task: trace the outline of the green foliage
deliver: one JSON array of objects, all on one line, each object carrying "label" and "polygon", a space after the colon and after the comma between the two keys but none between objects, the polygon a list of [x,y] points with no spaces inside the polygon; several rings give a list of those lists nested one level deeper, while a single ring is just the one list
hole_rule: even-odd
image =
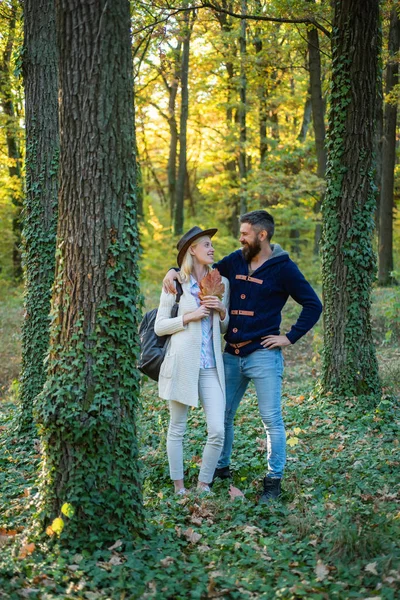
[{"label": "green foliage", "polygon": [[[309,340],[286,355],[287,375],[284,386],[284,413],[289,442],[287,470],[282,501],[267,508],[256,506],[265,467],[265,447],[263,429],[258,413],[254,387],[249,389],[238,412],[233,460],[234,484],[244,492],[245,499],[230,500],[225,482],[215,483],[213,497],[202,499],[193,494],[180,500],[173,496],[165,448],[168,414],[166,403],[158,398],[155,383],[144,383],[142,395],[142,411],[139,422],[139,442],[147,527],[143,538],[134,540],[117,530],[107,548],[94,548],[88,552],[85,543],[72,550],[65,549],[60,541],[71,522],[62,513],[64,532],[37,543],[30,555],[28,528],[35,511],[36,493],[37,446],[21,446],[12,429],[13,401],[0,404],[2,422],[7,425],[0,443],[0,482],[2,486],[0,540],[3,545],[0,561],[0,580],[3,593],[12,598],[21,592],[28,594],[33,600],[46,597],[62,600],[86,600],[131,598],[202,599],[217,597],[237,599],[258,597],[290,599],[306,597],[312,600],[375,597],[377,590],[382,600],[394,600],[400,588],[400,555],[398,547],[400,524],[395,486],[397,482],[399,407],[392,396],[386,396],[378,407],[365,411],[354,398],[341,403],[333,401],[331,395],[317,400],[309,391],[312,384],[310,365],[319,368],[318,353],[321,344],[318,327],[311,345]],[[205,423],[202,409],[190,410],[185,447],[186,485],[195,486],[205,437]],[[383,299],[379,293],[375,314],[378,319],[384,316],[386,292]],[[284,319],[289,322],[297,310],[293,302]],[[392,360],[398,350],[397,345],[392,351]]]},{"label": "green foliage", "polygon": [[[57,142],[51,161],[51,168],[47,169],[42,162],[43,158],[37,156],[37,132],[33,122],[30,127],[32,137],[26,149],[26,193],[24,227],[23,231],[24,241],[25,295],[25,314],[22,333],[23,343],[21,385],[20,426],[21,430],[29,431],[33,427],[32,408],[34,399],[42,390],[46,376],[44,360],[48,350],[50,321],[49,317],[52,286],[54,279],[57,218],[57,185],[59,152]],[[53,190],[52,206],[48,207],[44,206],[43,197],[45,190]]]}]

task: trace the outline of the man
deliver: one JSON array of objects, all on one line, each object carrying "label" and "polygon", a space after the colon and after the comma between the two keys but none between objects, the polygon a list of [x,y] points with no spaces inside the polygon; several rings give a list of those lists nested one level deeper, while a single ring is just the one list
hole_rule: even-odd
[{"label": "man", "polygon": [[[226,388],[225,437],[223,449],[214,476],[222,479],[231,477],[229,466],[234,434],[233,424],[235,415],[249,382],[253,380],[256,390],[260,414],[267,435],[267,456],[268,470],[263,482],[263,491],[259,503],[267,503],[280,495],[282,478],[286,459],[286,437],[281,408],[281,387],[283,371],[283,361],[281,348],[293,344],[309,331],[319,319],[322,309],[320,300],[289,255],[277,244],[270,244],[275,229],[273,217],[265,210],[256,210],[240,216],[240,242],[243,248],[232,253],[214,265],[230,283],[230,319],[227,333],[224,360]],[[281,312],[289,296],[303,307],[296,322],[287,334],[280,335]],[[170,286],[177,274],[171,271],[166,275],[165,284]]]}]

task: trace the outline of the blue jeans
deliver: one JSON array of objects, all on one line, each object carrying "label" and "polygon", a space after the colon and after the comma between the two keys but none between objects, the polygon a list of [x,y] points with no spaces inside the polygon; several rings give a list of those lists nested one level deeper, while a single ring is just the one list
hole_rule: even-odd
[{"label": "blue jeans", "polygon": [[225,352],[223,356],[224,360],[226,387],[225,438],[223,449],[217,466],[221,468],[229,465],[234,435],[234,417],[250,380],[253,380],[256,390],[260,415],[263,422],[267,438],[267,454],[268,470],[267,477],[282,478],[286,457],[286,437],[281,408],[281,390],[283,371],[283,357],[280,349],[259,349],[242,358]]}]

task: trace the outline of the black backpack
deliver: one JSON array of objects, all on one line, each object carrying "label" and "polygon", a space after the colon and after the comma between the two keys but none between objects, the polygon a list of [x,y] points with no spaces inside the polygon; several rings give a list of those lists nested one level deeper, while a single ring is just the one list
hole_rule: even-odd
[{"label": "black backpack", "polygon": [[[139,327],[140,347],[140,354],[137,365],[139,370],[153,380],[158,381],[161,365],[164,359],[166,348],[166,343],[170,336],[169,335],[161,336],[157,336],[154,331],[154,325],[158,309],[153,309],[145,314]],[[171,312],[171,318],[177,317],[178,312],[179,302],[183,292],[181,284],[176,280],[176,285],[177,291],[174,305]]]}]

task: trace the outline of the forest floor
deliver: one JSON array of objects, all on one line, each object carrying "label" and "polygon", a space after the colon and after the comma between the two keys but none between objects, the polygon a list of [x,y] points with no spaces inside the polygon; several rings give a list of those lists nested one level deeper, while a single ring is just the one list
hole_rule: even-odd
[{"label": "forest floor", "polygon": [[[20,358],[20,326],[23,308],[20,291],[0,297],[0,472],[0,598],[59,599],[201,599],[205,598],[334,599],[395,600],[400,591],[400,532],[399,453],[400,327],[400,290],[374,290],[373,325],[384,392],[380,405],[371,407],[354,398],[339,402],[331,397],[317,399],[312,391],[319,374],[322,339],[321,324],[296,345],[285,350],[284,413],[288,438],[288,460],[282,500],[267,507],[256,506],[265,467],[265,443],[253,386],[247,392],[238,412],[233,460],[234,484],[245,496],[231,498],[226,482],[215,483],[213,496],[199,499],[194,492],[179,501],[172,493],[165,449],[168,414],[166,404],[158,399],[156,385],[147,381],[142,388],[142,411],[139,428],[144,498],[147,529],[142,539],[116,540],[113,546],[90,553],[82,547],[69,552],[52,541],[30,545],[26,533],[35,510],[36,476],[40,458],[35,443],[22,444],[13,431],[18,385],[12,381],[18,377]],[[202,410],[191,410],[185,446],[186,486],[195,487],[205,435],[205,425]],[[283,329],[295,319],[299,308],[292,302],[285,311]],[[146,298],[149,306],[158,303],[155,292]]]}]

